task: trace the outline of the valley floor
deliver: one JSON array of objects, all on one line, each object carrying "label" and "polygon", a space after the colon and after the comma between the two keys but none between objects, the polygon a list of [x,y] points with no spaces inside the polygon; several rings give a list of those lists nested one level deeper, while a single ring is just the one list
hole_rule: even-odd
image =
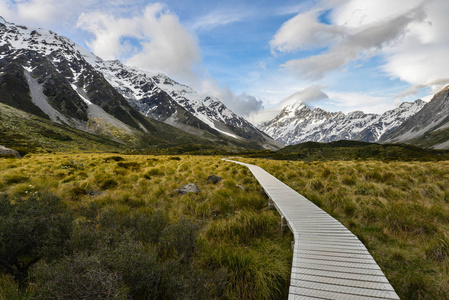
[{"label": "valley floor", "polygon": [[[287,296],[292,261],[291,234],[282,235],[279,229],[279,214],[267,206],[267,197],[261,191],[261,187],[245,167],[225,162],[216,156],[147,156],[108,154],[61,154],[28,154],[22,159],[0,158],[0,240],[0,256],[14,268],[0,265],[0,299],[23,299],[37,297],[45,299],[94,297],[95,293],[118,298],[210,299],[224,297],[242,299],[281,299]],[[247,158],[241,160],[262,167],[332,215],[354,233],[366,246],[402,299],[443,299],[449,297],[449,185],[448,162],[402,162],[360,161],[298,162]],[[173,190],[191,182],[198,186],[202,192],[180,195]],[[21,279],[29,285],[19,295],[14,279]],[[218,175],[224,179],[216,184],[206,182],[209,175]],[[47,222],[53,222],[55,230],[48,229]],[[30,269],[22,268],[32,262]]]}]

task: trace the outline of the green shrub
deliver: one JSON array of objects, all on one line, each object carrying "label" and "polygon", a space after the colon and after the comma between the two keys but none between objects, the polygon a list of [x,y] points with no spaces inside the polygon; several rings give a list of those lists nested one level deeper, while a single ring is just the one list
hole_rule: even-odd
[{"label": "green shrub", "polygon": [[183,217],[177,224],[173,224],[166,227],[162,233],[159,243],[159,252],[161,256],[166,257],[175,256],[180,258],[186,260],[190,259],[196,249],[196,239],[198,232],[199,228],[198,224],[193,223]]},{"label": "green shrub", "polygon": [[29,267],[42,258],[56,258],[62,253],[64,244],[70,237],[72,226],[72,216],[63,204],[60,199],[53,195],[49,194],[42,194],[34,195],[27,199],[16,198],[11,202],[6,195],[2,194],[0,198],[0,256],[4,263],[3,265],[8,273],[20,280],[24,279],[27,274]]}]

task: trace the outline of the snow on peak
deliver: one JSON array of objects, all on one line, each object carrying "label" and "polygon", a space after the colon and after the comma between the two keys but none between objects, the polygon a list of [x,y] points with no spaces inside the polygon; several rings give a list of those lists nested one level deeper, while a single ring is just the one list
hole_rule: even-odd
[{"label": "snow on peak", "polygon": [[0,24],[6,24],[7,22],[1,15],[0,18]]},{"label": "snow on peak", "polygon": [[260,129],[270,135],[277,140],[287,144],[294,144],[308,141],[327,142],[343,139],[349,139],[373,142],[377,141],[386,133],[396,128],[407,119],[418,112],[425,105],[424,101],[418,100],[412,103],[404,103],[398,108],[388,111],[381,115],[375,114],[367,114],[361,111],[353,111],[345,115],[341,112],[328,112],[320,108],[316,108],[311,110],[301,103],[293,103],[288,106],[272,120],[259,125]]}]

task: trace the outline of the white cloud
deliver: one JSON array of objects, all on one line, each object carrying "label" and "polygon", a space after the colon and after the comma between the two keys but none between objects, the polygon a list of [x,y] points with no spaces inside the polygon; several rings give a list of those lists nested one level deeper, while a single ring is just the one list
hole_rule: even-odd
[{"label": "white cloud", "polygon": [[201,60],[199,47],[196,39],[179,21],[176,15],[165,9],[164,5],[157,3],[146,6],[143,13],[128,17],[116,17],[112,14],[103,12],[91,12],[80,15],[77,26],[91,33],[95,36],[88,44],[95,54],[105,59],[122,58],[126,64],[149,70],[162,72],[168,75],[186,80],[188,78],[194,76],[194,68]]},{"label": "white cloud", "polygon": [[219,10],[220,11],[215,11],[211,12],[206,15],[201,17],[194,22],[191,26],[192,29],[198,31],[204,31],[213,29],[217,27],[224,26],[233,23],[241,21],[248,17],[248,12]]},{"label": "white cloud", "polygon": [[204,94],[211,95],[219,99],[232,111],[238,115],[245,117],[248,117],[257,113],[264,108],[262,100],[252,95],[245,93],[237,94],[232,91],[229,87],[221,88],[216,81],[212,79],[206,80],[201,80],[201,89]]},{"label": "white cloud", "polygon": [[[281,65],[284,69],[304,79],[320,80],[331,72],[339,69],[343,71],[354,71],[350,63],[355,62],[357,66],[369,62],[368,58],[375,55],[380,57],[383,64],[379,69],[387,76],[408,83],[412,86],[397,96],[405,97],[428,87],[434,93],[449,83],[449,62],[447,55],[449,48],[449,36],[447,30],[449,23],[447,16],[449,9],[449,0],[359,0],[337,1],[328,0],[319,2],[314,7],[300,13],[283,24],[270,42],[271,50],[277,54],[290,53],[297,53],[298,59],[290,59]],[[329,25],[319,21],[320,13],[330,10],[328,17]],[[304,50],[315,50],[315,54],[305,56]]]},{"label": "white cloud", "polygon": [[343,25],[329,25],[318,22],[318,12],[308,12],[299,14],[285,23],[275,36],[271,43],[272,49],[281,52],[304,50],[327,47],[326,51],[309,57],[288,61],[281,66],[303,78],[319,79],[328,73],[345,65],[352,61],[372,56],[384,48],[393,44],[403,37],[408,26],[413,22],[422,21],[424,14],[421,5],[400,14],[354,27]]},{"label": "white cloud", "polygon": [[317,18],[318,18],[319,11],[314,10],[309,12],[301,13],[292,18],[283,24],[270,42],[270,45],[273,53],[280,52],[291,52],[299,50],[314,49],[314,48],[327,47],[345,33],[344,28],[340,28],[339,26],[325,24],[318,22]]},{"label": "white cloud", "polygon": [[[413,85],[416,90],[426,87],[430,87],[433,93],[437,92],[449,83],[449,61],[447,57],[449,50],[449,37],[447,34],[447,28],[449,28],[449,19],[446,14],[449,10],[449,2],[442,0],[436,0],[425,4],[427,4],[425,8],[427,17],[424,22],[418,24],[414,24],[409,33],[405,38],[402,43],[386,49],[386,63],[382,69],[390,75]],[[407,91],[402,94],[406,95]],[[413,91],[412,87],[409,91]]]},{"label": "white cloud", "polygon": [[332,111],[338,110],[346,113],[357,110],[361,110],[365,113],[376,113],[380,114],[390,109],[395,108],[398,104],[392,99],[385,97],[374,96],[366,94],[354,92],[342,92],[330,91],[326,93],[329,97],[329,101],[324,102],[321,108]]},{"label": "white cloud", "polygon": [[409,98],[409,96],[413,96],[419,93],[419,90],[429,87],[431,88],[432,95],[438,92],[448,85],[449,85],[449,78],[441,78],[443,79],[439,79],[432,81],[427,81],[426,84],[420,84],[414,85],[402,92],[397,95],[396,94],[396,99],[400,99]]},{"label": "white cloud", "polygon": [[281,109],[286,106],[291,104],[300,103],[308,105],[310,105],[316,102],[329,98],[327,94],[322,91],[321,87],[314,85],[313,85],[293,94],[285,99],[280,103],[280,107]]},{"label": "white cloud", "polygon": [[300,91],[294,93],[286,98],[276,105],[249,115],[248,120],[255,124],[256,124],[273,119],[277,115],[278,115],[285,106],[297,103],[302,103],[308,105],[313,105],[318,102],[320,102],[329,98],[327,94],[323,92],[320,86],[313,85],[307,87]]},{"label": "white cloud", "polygon": [[14,22],[24,23],[32,25],[39,24],[46,24],[52,20],[54,20],[57,14],[58,10],[58,1],[52,0],[36,0],[22,1],[0,0],[0,13],[7,21]]}]

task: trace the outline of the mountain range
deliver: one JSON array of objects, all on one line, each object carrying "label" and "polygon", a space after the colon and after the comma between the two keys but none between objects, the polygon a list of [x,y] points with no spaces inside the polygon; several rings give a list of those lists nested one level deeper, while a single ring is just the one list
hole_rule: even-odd
[{"label": "mountain range", "polygon": [[[189,87],[178,83],[163,74],[148,72],[124,65],[118,61],[105,61],[70,40],[51,31],[14,25],[0,18],[0,102],[54,122],[92,133],[106,135],[117,141],[123,141],[137,139],[150,139],[155,136],[161,139],[169,137],[164,132],[178,130],[184,133],[168,135],[171,137],[191,135],[197,143],[210,143],[257,149],[277,149],[282,146],[243,118],[235,114],[216,98],[199,94]],[[183,143],[175,138],[165,141],[174,144]]]},{"label": "mountain range", "polygon": [[[51,131],[55,137],[68,136],[76,140],[80,137],[84,144],[86,139],[99,140],[109,150],[111,145],[130,145],[135,148],[164,147],[183,145],[209,145],[229,149],[268,149],[275,150],[290,145],[311,141],[326,143],[341,140],[387,143],[406,143],[439,149],[449,149],[449,87],[437,93],[428,103],[419,99],[411,103],[405,102],[398,107],[381,114],[375,114],[356,111],[345,114],[341,112],[328,112],[320,108],[312,109],[299,102],[288,105],[272,120],[260,124],[256,127],[230,110],[218,98],[198,93],[188,86],[177,82],[164,74],[146,71],[124,65],[119,60],[105,61],[72,41],[49,30],[30,28],[9,23],[0,17],[0,102],[19,111],[11,111],[11,116],[3,114],[12,124],[2,124],[2,130],[9,130],[12,135],[20,135],[16,125],[18,116],[24,117],[21,112],[27,113],[28,126],[46,126],[32,132],[38,134]],[[90,138],[80,133],[75,134],[70,130],[79,130],[102,138]],[[26,141],[31,135],[22,136],[21,141]],[[34,142],[33,147],[38,147],[38,142]]]},{"label": "mountain range", "polygon": [[309,141],[322,142],[330,142],[340,140],[353,140],[371,142],[377,142],[384,136],[393,131],[406,120],[421,110],[426,103],[420,99],[412,103],[404,102],[397,108],[386,112],[382,114],[377,114],[365,113],[361,111],[354,111],[347,114],[340,112],[328,112],[320,108],[312,109],[301,103],[294,103],[286,106],[273,120],[259,124],[259,128],[274,138],[288,145],[301,143]]}]

